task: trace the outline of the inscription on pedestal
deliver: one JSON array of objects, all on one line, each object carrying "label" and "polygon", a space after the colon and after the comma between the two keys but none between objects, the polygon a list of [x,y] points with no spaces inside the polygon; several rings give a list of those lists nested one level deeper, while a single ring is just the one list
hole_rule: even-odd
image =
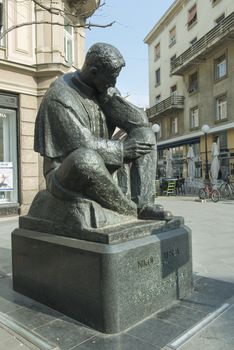
[{"label": "inscription on pedestal", "polygon": [[154,259],[151,255],[150,257],[147,257],[142,259],[137,262],[138,266],[138,270],[139,269],[145,268],[150,266],[154,263]]}]

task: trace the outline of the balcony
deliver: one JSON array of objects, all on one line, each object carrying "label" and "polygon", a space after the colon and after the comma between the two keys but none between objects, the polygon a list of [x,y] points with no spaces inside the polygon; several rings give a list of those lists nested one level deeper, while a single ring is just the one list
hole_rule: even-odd
[{"label": "balcony", "polygon": [[146,111],[148,118],[153,118],[151,117],[159,116],[168,115],[176,111],[180,110],[184,108],[184,96],[173,95],[158,103],[152,107],[146,110]]},{"label": "balcony", "polygon": [[178,75],[182,75],[189,66],[202,62],[203,62],[207,54],[213,49],[217,46],[229,39],[234,40],[234,11],[228,17],[224,18],[221,22],[208,32],[200,39],[197,41],[179,56],[172,61],[171,66],[171,74]]}]

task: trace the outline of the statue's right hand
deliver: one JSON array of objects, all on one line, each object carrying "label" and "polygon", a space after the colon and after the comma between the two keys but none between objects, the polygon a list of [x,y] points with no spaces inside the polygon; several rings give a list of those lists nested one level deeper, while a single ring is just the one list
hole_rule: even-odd
[{"label": "statue's right hand", "polygon": [[141,156],[151,152],[154,145],[154,144],[140,142],[133,139],[128,139],[123,141],[123,150],[124,158],[127,160],[132,160],[137,158]]}]

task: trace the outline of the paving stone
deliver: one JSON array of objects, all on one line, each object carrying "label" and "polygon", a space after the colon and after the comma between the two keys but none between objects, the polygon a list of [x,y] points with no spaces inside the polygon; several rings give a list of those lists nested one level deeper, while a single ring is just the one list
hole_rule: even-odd
[{"label": "paving stone", "polygon": [[153,345],[160,347],[163,347],[173,339],[183,332],[183,328],[177,325],[173,325],[165,322],[159,319],[153,317],[147,320],[135,327],[128,331],[128,335],[129,334],[138,338]]},{"label": "paving stone", "polygon": [[72,349],[73,350],[144,350],[160,350],[160,347],[155,346],[141,340],[135,337],[133,337],[127,334],[122,334],[124,335],[117,336],[95,337],[91,339]]},{"label": "paving stone", "polygon": [[9,316],[17,322],[28,328],[30,330],[32,330],[41,326],[45,325],[58,317],[62,317],[62,315],[56,311],[36,302],[35,304],[33,304],[28,307],[23,307],[19,309],[9,312],[8,315]]},{"label": "paving stone", "polygon": [[193,326],[204,318],[207,314],[207,313],[195,309],[191,309],[187,307],[185,307],[179,304],[173,306],[169,309],[165,311],[158,313],[155,317],[159,319],[169,323],[173,325],[177,325],[186,330]]},{"label": "paving stone", "polygon": [[62,319],[57,319],[53,321],[44,326],[35,329],[34,332],[40,335],[46,339],[50,342],[58,345],[61,350],[69,350],[92,337],[98,333],[90,329],[67,317],[63,317]]},{"label": "paving stone", "polygon": [[204,330],[199,333],[192,338],[179,349],[181,350],[196,350],[200,349],[211,350],[230,350],[234,348],[234,306],[230,307],[232,308],[225,312],[213,322],[207,326]]}]

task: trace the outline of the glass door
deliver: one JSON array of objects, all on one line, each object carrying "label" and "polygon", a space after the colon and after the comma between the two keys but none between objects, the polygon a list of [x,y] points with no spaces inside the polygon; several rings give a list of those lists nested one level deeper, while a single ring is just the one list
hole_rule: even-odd
[{"label": "glass door", "polygon": [[17,144],[16,115],[16,111],[8,109],[0,108],[0,205],[6,203],[18,203],[18,180],[17,157]]}]

